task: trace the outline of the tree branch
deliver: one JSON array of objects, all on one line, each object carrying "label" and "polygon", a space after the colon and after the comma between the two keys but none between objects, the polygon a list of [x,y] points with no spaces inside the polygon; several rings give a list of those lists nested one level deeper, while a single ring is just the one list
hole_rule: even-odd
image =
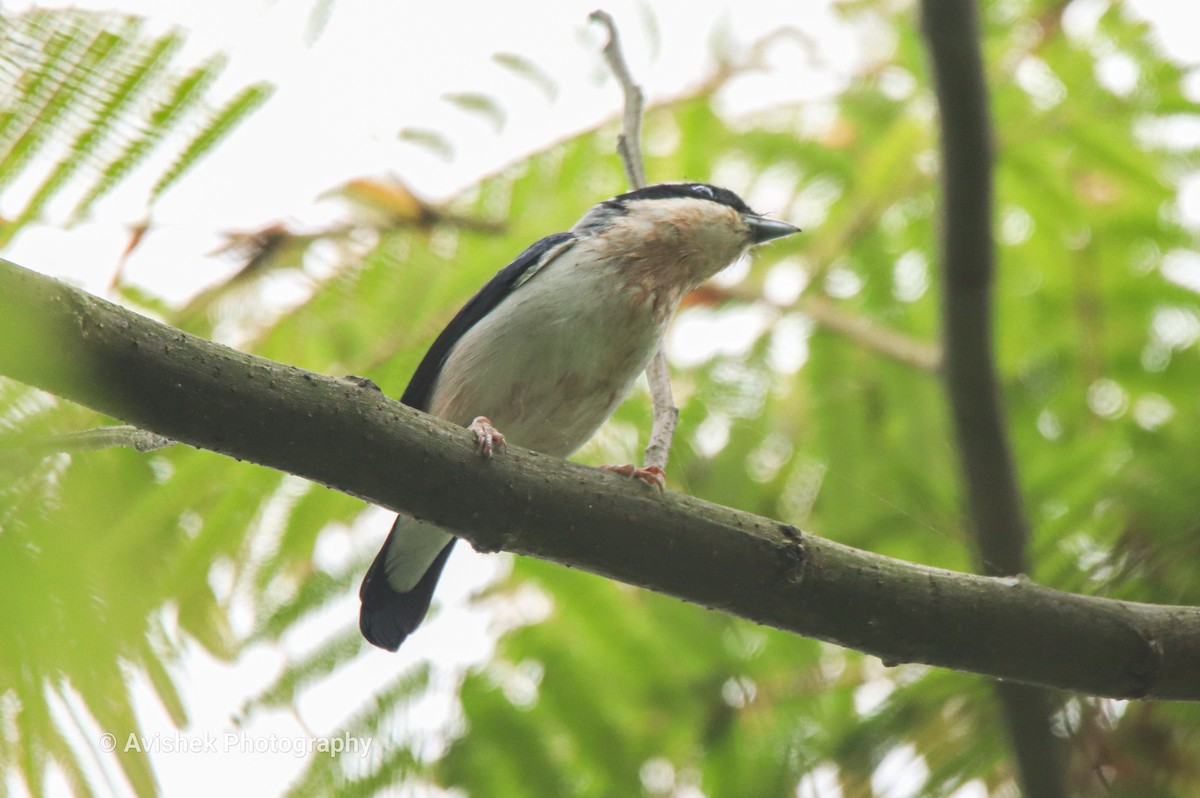
[{"label": "tree branch", "polygon": [[302,476],[367,501],[430,520],[486,551],[506,550],[563,563],[763,623],[876,655],[889,663],[918,662],[1103,696],[1200,700],[1200,609],[1149,605],[1068,594],[1033,584],[1022,578],[1003,579],[919,566],[843,546],[761,517],[669,492],[665,496],[616,475],[514,447],[489,461],[476,456],[470,432],[356,385],[230,349],[164,325],[49,278],[0,260],[0,373],[172,439]]},{"label": "tree branch", "polygon": [[[940,112],[943,201],[941,246],[945,279],[943,310],[944,371],[972,522],[984,574],[1013,575],[1027,571],[1025,551],[1028,527],[1006,431],[993,357],[991,299],[994,252],[992,233],[992,147],[987,95],[979,45],[979,25],[972,0],[923,0],[921,8],[922,29],[929,51]],[[1052,732],[1050,699],[1046,692],[1020,685],[1000,684],[997,689],[1015,753],[1024,795],[1049,798],[1067,797],[1064,745]]]}]

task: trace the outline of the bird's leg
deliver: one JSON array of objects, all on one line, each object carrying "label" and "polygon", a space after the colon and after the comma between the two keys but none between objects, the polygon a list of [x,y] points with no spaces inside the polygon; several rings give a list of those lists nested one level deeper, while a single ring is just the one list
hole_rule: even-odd
[{"label": "bird's leg", "polygon": [[504,451],[506,449],[505,436],[496,429],[488,418],[483,416],[478,416],[468,425],[468,429],[475,434],[477,449],[483,457],[491,457],[494,450]]},{"label": "bird's leg", "polygon": [[631,464],[623,465],[606,465],[601,467],[605,470],[610,471],[632,479],[638,479],[655,488],[662,494],[665,490],[665,473],[663,469],[657,466],[650,466],[642,469]]}]

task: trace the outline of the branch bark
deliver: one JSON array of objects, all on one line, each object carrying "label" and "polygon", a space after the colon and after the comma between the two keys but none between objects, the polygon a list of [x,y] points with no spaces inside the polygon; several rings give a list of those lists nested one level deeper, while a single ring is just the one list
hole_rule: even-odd
[{"label": "branch bark", "polygon": [[[979,24],[972,0],[922,0],[921,25],[931,59],[941,127],[943,207],[941,244],[945,287],[943,297],[944,376],[952,412],[970,516],[984,574],[1007,576],[1027,571],[1025,547],[1029,529],[1008,441],[993,357],[991,299],[994,253],[992,233],[992,150],[988,100],[979,45]],[[1068,795],[1064,745],[1051,729],[1051,700],[1045,691],[1002,682],[997,689],[1009,735],[1014,748],[1023,794],[1039,798],[1064,798]]]},{"label": "branch bark", "polygon": [[871,653],[889,663],[916,662],[1111,697],[1200,700],[1200,609],[1139,604],[1063,593],[1021,579],[977,576],[916,565],[849,548],[765,518],[673,493],[663,496],[616,475],[514,447],[489,461],[476,457],[471,433],[344,380],[323,376],[206,341],[0,259],[0,373],[174,440],[299,475],[373,503],[426,518],[486,551],[508,550],[576,567],[769,625]]}]

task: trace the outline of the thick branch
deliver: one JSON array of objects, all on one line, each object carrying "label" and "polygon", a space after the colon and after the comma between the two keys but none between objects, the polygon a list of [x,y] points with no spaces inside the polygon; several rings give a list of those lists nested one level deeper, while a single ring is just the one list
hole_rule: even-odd
[{"label": "thick branch", "polygon": [[[943,300],[944,371],[973,525],[985,574],[1017,575],[1027,570],[1025,551],[1028,527],[1008,441],[993,357],[991,299],[994,253],[992,234],[992,160],[991,133],[975,3],[970,0],[923,0],[922,27],[929,51],[940,112],[943,186],[942,249],[945,290]],[[1000,685],[998,692],[1017,760],[1023,792],[1029,796],[1052,798],[1068,795],[1062,742],[1050,730],[1050,698],[1042,691],[1014,685]]]},{"label": "thick branch", "polygon": [[229,349],[168,327],[48,278],[0,260],[0,373],[173,439],[299,475],[377,504],[429,519],[485,550],[507,550],[560,562],[777,627],[874,654],[889,663],[918,662],[1106,696],[1200,700],[1200,609],[1121,602],[1060,592],[1024,581],[963,574],[901,562],[833,543],[767,519],[669,492],[665,496],[605,472],[514,447],[488,461],[476,456],[470,433],[356,385]]},{"label": "thick branch", "polygon": [[1008,441],[993,356],[991,299],[994,253],[992,234],[992,156],[987,106],[972,3],[961,0],[926,0],[923,7],[924,30],[929,43],[941,112],[943,205],[941,242],[945,280],[943,303],[944,369],[975,530],[981,550],[982,567],[986,573],[1008,575],[1026,571],[1025,546],[1028,529]]}]

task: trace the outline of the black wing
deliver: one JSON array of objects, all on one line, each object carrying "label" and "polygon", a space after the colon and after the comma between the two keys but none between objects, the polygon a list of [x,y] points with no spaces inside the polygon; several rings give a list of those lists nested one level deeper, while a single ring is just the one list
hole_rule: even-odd
[{"label": "black wing", "polygon": [[546,237],[531,245],[500,271],[469,300],[434,341],[415,371],[400,400],[404,404],[420,410],[426,410],[434,385],[444,363],[454,346],[466,332],[486,316],[511,293],[514,285],[530,268],[538,264],[547,253],[572,239],[572,233],[558,233]]}]

